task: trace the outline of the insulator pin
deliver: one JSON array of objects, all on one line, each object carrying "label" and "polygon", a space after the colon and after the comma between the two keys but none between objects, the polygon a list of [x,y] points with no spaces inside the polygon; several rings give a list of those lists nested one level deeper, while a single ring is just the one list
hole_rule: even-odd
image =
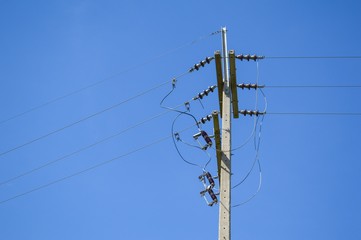
[{"label": "insulator pin", "polygon": [[214,206],[212,205],[218,202],[218,200],[212,189],[213,188],[209,188],[208,186],[207,190],[208,194],[209,194],[213,201],[207,204],[210,206]]},{"label": "insulator pin", "polygon": [[207,57],[206,59],[197,64],[193,64],[195,65],[188,71],[190,72],[194,72],[192,71],[197,70],[197,71],[201,68],[199,67],[204,67],[205,65],[210,63],[214,58],[215,57]]},{"label": "insulator pin", "polygon": [[266,112],[259,112],[257,109],[256,111],[252,110],[240,110],[239,113],[244,115],[245,117],[246,115],[253,116],[253,115],[257,116],[266,114]]},{"label": "insulator pin", "polygon": [[[208,172],[204,172],[199,178],[202,182],[204,186],[204,190],[200,192],[201,196],[203,196],[208,206],[212,206],[216,203],[218,202],[217,196],[216,195],[213,191],[213,189],[215,185],[215,183],[213,179],[211,174]],[[205,195],[207,192],[212,200],[211,202],[207,200],[206,196]],[[205,178],[208,180],[209,184],[208,186],[205,179]]]},{"label": "insulator pin", "polygon": [[201,135],[204,139],[206,143],[202,148],[202,150],[206,150],[207,148],[212,146],[212,141],[208,135],[205,131],[201,130],[201,131],[193,135],[193,138],[197,140]]},{"label": "insulator pin", "polygon": [[241,60],[241,61],[245,60],[250,61],[248,60],[253,60],[255,61],[259,59],[264,59],[264,56],[260,56],[247,54],[248,55],[239,54],[241,55],[237,55],[236,58]]},{"label": "insulator pin", "polygon": [[214,179],[213,178],[209,172],[206,172],[205,175],[207,177],[208,181],[212,187],[212,189],[215,185]]},{"label": "insulator pin", "polygon": [[201,118],[201,120],[199,122],[203,124],[207,123],[206,122],[211,120],[212,119],[212,115],[208,115],[205,117]]},{"label": "insulator pin", "polygon": [[212,146],[212,141],[206,132],[202,130],[201,133],[202,136],[206,142],[209,147]]},{"label": "insulator pin", "polygon": [[212,176],[209,172],[204,172],[203,174],[199,176],[199,178],[203,183],[206,189],[207,187],[207,183],[206,185],[205,177],[206,177],[209,183],[208,187],[209,186],[213,187],[212,188],[216,185],[215,184],[214,180]]},{"label": "insulator pin", "polygon": [[242,89],[249,89],[247,90],[253,89],[264,88],[264,85],[252,84],[248,83],[250,84],[241,83],[243,84],[239,84],[236,86]]},{"label": "insulator pin", "polygon": [[209,96],[207,95],[211,92],[214,92],[214,89],[218,86],[214,85],[207,88],[207,89],[200,93],[198,93],[198,95],[193,98],[193,100],[202,99],[203,99],[204,96]]}]

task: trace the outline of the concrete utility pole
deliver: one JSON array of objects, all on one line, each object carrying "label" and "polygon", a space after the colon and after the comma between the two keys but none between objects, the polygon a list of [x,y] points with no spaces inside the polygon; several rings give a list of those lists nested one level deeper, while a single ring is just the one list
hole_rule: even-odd
[{"label": "concrete utility pole", "polygon": [[223,76],[224,76],[223,83],[222,110],[222,132],[221,151],[222,155],[220,167],[220,195],[219,218],[219,240],[231,240],[231,92],[229,78],[229,63],[227,45],[227,37],[226,35],[227,31],[225,27],[222,30],[222,34]]}]

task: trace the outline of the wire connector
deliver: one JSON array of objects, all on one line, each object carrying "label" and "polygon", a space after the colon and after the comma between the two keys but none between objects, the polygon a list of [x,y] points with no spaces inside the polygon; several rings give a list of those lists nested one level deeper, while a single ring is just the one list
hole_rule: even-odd
[{"label": "wire connector", "polygon": [[177,141],[180,141],[180,136],[178,132],[177,132],[173,134],[175,135],[174,136]]},{"label": "wire connector", "polygon": [[262,56],[253,55],[247,54],[248,55],[239,54],[241,55],[237,55],[236,58],[241,60],[241,61],[245,60],[250,61],[248,60],[253,60],[255,61],[260,59],[264,59],[266,57]]},{"label": "wire connector", "polygon": [[247,90],[254,89],[262,88],[266,87],[264,85],[252,84],[248,83],[250,84],[241,83],[243,84],[237,84],[237,88],[238,87],[242,89],[249,89]]},{"label": "wire connector", "polygon": [[239,113],[244,115],[244,116],[248,115],[251,116],[256,115],[254,116],[264,115],[267,113],[265,112],[260,112],[257,110],[253,111],[255,110],[240,110]]},{"label": "wire connector", "polygon": [[197,64],[193,64],[195,65],[188,71],[190,72],[194,72],[192,71],[196,70],[198,71],[200,68],[205,66],[205,65],[210,63],[214,58],[215,57],[207,57],[206,59]]}]

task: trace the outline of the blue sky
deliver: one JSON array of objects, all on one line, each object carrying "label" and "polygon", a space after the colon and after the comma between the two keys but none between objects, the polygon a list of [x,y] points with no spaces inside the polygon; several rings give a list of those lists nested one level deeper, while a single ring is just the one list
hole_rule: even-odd
[{"label": "blue sky", "polygon": [[[203,187],[197,178],[203,171],[184,162],[177,153],[171,138],[156,142],[171,135],[172,124],[183,140],[196,145],[191,136],[198,131],[189,115],[182,115],[174,122],[177,112],[164,113],[159,103],[172,88],[171,79],[187,72],[190,67],[221,49],[221,34],[209,35],[226,26],[228,30],[228,48],[239,54],[257,54],[267,56],[257,63],[237,61],[237,83],[258,82],[267,86],[306,85],[360,85],[361,59],[277,59],[266,57],[284,56],[361,56],[360,5],[357,1],[200,1],[1,1],[0,5],[0,104],[1,108],[0,125],[0,213],[0,239],[144,239],[151,240],[174,239],[216,239],[218,232],[218,205],[209,208],[199,194]],[[360,116],[281,115],[269,114],[263,119],[259,154],[262,170],[262,189],[249,203],[232,209],[232,239],[360,239],[361,195],[358,190],[360,181]],[[267,112],[304,112],[309,113],[332,112],[361,112],[359,104],[360,88],[266,88],[264,90],[268,105]],[[232,148],[244,146],[234,151],[232,157],[233,183],[238,183],[251,167],[255,156],[253,138],[247,141],[253,129],[254,118],[241,116],[233,121]],[[215,67],[213,62],[201,69],[178,78],[176,88],[165,101],[165,106],[178,106],[216,82]],[[206,169],[216,175],[216,154],[212,148],[206,153],[178,142],[177,147],[188,161],[202,165],[211,159]],[[259,172],[256,166],[245,182],[232,191],[232,205],[244,202],[258,190]],[[216,92],[198,102],[191,102],[191,113],[198,119],[218,109],[218,100]],[[255,109],[256,91],[238,90],[240,109]],[[53,161],[57,162],[12,181],[8,180]],[[258,106],[260,110],[265,107],[262,95],[258,93]],[[211,122],[201,127],[209,133],[213,131]],[[111,107],[112,108],[86,120],[84,119]]]}]

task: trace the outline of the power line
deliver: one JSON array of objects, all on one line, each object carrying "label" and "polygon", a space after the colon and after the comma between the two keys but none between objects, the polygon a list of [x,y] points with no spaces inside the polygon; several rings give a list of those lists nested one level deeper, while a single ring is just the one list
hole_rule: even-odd
[{"label": "power line", "polygon": [[361,88],[361,85],[266,85],[263,87],[268,88]]},{"label": "power line", "polygon": [[361,59],[361,56],[265,56],[265,59]]},{"label": "power line", "polygon": [[168,136],[159,139],[149,144],[143,145],[143,146],[131,151],[126,153],[122,155],[117,156],[113,158],[99,163],[80,171],[74,173],[70,175],[58,179],[43,185],[37,187],[22,193],[18,194],[14,196],[1,201],[0,200],[0,204],[3,204],[10,201],[23,196],[31,193],[45,188],[74,177],[90,171],[110,163],[114,161],[125,157],[129,155],[142,150],[149,147],[166,140],[167,139],[171,137],[172,136]]},{"label": "power line", "polygon": [[[120,102],[113,105],[95,113],[85,117],[81,119],[67,125],[48,133],[36,138],[22,144],[10,149],[0,153],[0,157],[26,146],[38,141],[55,134],[66,129],[85,121],[89,119],[104,113],[122,105],[132,100],[144,95],[169,83],[171,81],[167,81],[163,83],[162,83],[142,92],[138,94]],[[178,78],[184,75],[186,74],[181,74]]]},{"label": "power line", "polygon": [[42,108],[46,106],[50,105],[66,98],[74,95],[94,87],[104,83],[118,76],[137,68],[148,64],[169,54],[176,51],[188,46],[192,45],[200,41],[217,34],[220,32],[218,31],[206,35],[187,43],[180,46],[167,51],[162,54],[156,56],[147,60],[142,63],[135,65],[129,67],[119,72],[112,75],[101,80],[86,86],[65,94],[61,96],[54,98],[37,106],[30,108],[29,109],[14,115],[6,119],[0,121],[0,125],[20,117],[24,115]]},{"label": "power line", "polygon": [[328,116],[332,115],[337,116],[361,116],[361,112],[267,112],[266,115],[313,115]]},{"label": "power line", "polygon": [[83,147],[79,149],[68,154],[62,156],[54,160],[46,162],[46,163],[30,170],[26,171],[8,179],[1,182],[0,181],[0,186],[11,182],[28,175],[39,170],[49,166],[55,163],[63,160],[79,153],[94,147],[102,143],[118,136],[128,131],[148,122],[164,115],[170,112],[170,109],[169,111],[165,111],[140,122],[120,131],[112,135],[95,142],[89,145]]},{"label": "power line", "polygon": [[[121,155],[119,155],[108,160],[99,163],[87,168],[64,177],[58,179],[40,186],[34,188],[25,192],[16,195],[1,201],[0,200],[0,204],[3,204],[10,201],[23,196],[45,188],[61,182],[66,180],[77,176],[95,169],[113,162],[120,159],[137,152],[150,147],[166,140],[172,137],[171,135],[169,136],[163,137],[148,144],[142,146],[138,148]],[[191,125],[193,126],[184,129],[178,132],[182,132],[187,130],[195,125]]]}]

